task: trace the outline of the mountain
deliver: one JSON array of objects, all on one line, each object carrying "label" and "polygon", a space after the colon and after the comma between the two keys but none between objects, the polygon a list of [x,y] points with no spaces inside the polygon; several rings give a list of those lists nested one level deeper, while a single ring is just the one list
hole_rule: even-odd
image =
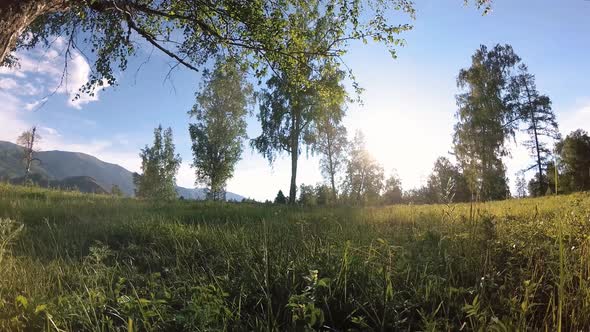
[{"label": "mountain", "polygon": [[[31,173],[38,174],[47,181],[51,181],[53,185],[64,188],[69,184],[83,192],[93,192],[97,189],[89,182],[93,182],[108,192],[116,184],[126,196],[133,196],[135,187],[133,183],[132,172],[118,165],[102,161],[95,157],[84,153],[61,151],[42,151],[34,154],[40,161],[33,164]],[[22,164],[22,147],[9,142],[0,141],[0,179],[15,180],[24,176],[24,170]],[[187,199],[204,199],[206,190],[199,188],[194,189],[177,187],[177,193]],[[233,193],[227,192],[227,199],[241,201],[243,197]]]},{"label": "mountain", "polygon": [[[183,197],[186,199],[197,200],[201,200],[205,199],[207,191],[206,189],[199,188],[195,189],[185,188],[176,186],[176,189],[179,197]],[[226,195],[226,201],[241,201],[244,197],[235,193],[227,192]]]},{"label": "mountain", "polygon": [[[41,187],[68,190],[74,190],[86,193],[105,194],[109,193],[92,178],[88,176],[77,176],[69,177],[59,180],[51,180],[44,176],[38,173],[35,173],[30,176],[29,180]],[[26,182],[23,175],[22,177],[12,178],[8,181],[13,184],[22,185]]]}]

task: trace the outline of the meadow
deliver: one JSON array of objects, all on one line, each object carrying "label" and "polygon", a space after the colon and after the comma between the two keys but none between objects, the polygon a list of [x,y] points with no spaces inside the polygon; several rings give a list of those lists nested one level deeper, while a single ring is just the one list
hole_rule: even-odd
[{"label": "meadow", "polygon": [[227,330],[302,331],[312,329],[330,331],[378,330],[383,331],[512,331],[521,330],[569,331],[590,329],[590,193],[535,199],[523,199],[477,204],[371,207],[292,207],[258,204],[179,201],[159,204],[135,199],[54,191],[0,184],[0,331],[208,331]]}]

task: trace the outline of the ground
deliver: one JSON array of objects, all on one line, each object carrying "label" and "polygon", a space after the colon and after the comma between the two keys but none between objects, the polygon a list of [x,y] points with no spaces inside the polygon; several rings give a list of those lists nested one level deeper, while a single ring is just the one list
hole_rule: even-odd
[{"label": "ground", "polygon": [[178,201],[167,203],[0,185],[0,330],[132,331],[291,330],[323,329],[333,331],[360,330],[481,330],[506,331],[532,329],[557,330],[590,330],[590,194],[583,194],[476,204],[371,207],[367,208],[291,208],[269,205]]}]

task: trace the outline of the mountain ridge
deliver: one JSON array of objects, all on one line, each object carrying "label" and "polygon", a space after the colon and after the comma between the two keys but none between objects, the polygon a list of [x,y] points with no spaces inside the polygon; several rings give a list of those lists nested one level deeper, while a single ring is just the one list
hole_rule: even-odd
[{"label": "mountain ridge", "polygon": [[[35,157],[42,162],[32,165],[32,173],[39,174],[52,181],[61,181],[68,178],[85,176],[94,179],[105,191],[110,192],[113,185],[117,185],[126,196],[134,196],[134,187],[132,172],[117,164],[104,161],[92,155],[81,152],[77,152],[57,150],[48,150],[35,153]],[[22,166],[22,147],[10,142],[0,141],[0,177],[9,180],[24,176],[24,170]],[[178,195],[186,199],[194,199],[199,200],[206,198],[206,189],[200,188],[187,188],[176,186]],[[240,201],[245,197],[228,191],[226,199]]]}]

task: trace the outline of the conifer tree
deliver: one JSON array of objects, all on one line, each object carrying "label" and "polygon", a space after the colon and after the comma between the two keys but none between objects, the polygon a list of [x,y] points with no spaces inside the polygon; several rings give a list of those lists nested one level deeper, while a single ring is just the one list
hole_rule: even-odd
[{"label": "conifer tree", "polygon": [[519,66],[518,74],[514,76],[510,85],[511,95],[511,99],[520,120],[525,126],[524,130],[528,135],[530,139],[524,143],[530,150],[532,155],[535,159],[535,164],[528,169],[537,168],[536,182],[533,183],[539,187],[533,188],[534,192],[534,196],[541,196],[545,194],[548,188],[547,177],[543,170],[551,158],[551,151],[546,140],[553,141],[558,141],[560,138],[556,117],[551,106],[551,101],[549,97],[539,93],[536,87],[534,75],[530,74],[526,65],[523,64]]}]

